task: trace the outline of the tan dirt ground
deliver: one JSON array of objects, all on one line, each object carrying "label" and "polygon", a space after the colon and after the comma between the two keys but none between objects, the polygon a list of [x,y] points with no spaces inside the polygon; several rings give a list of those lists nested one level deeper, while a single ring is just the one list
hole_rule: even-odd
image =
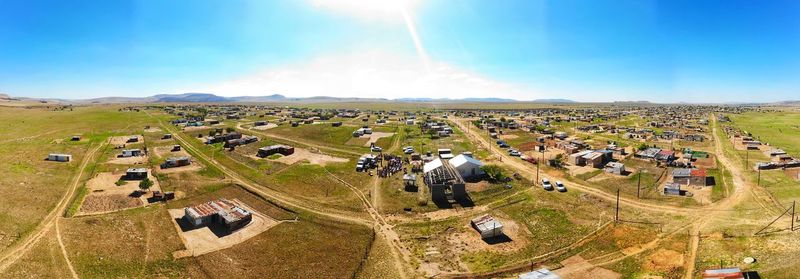
[{"label": "tan dirt ground", "polygon": [[179,151],[175,151],[175,152],[170,151],[172,148],[172,146],[160,146],[152,149],[156,154],[159,157],[165,158],[172,157],[176,157],[187,156],[191,157],[189,153],[186,152],[183,148]]},{"label": "tan dirt ground", "polygon": [[154,133],[161,132],[162,130],[161,128],[157,127],[150,127],[152,128],[145,129],[144,132],[149,133]]},{"label": "tan dirt ground", "polygon": [[581,279],[585,278],[606,279],[616,279],[621,278],[620,274],[610,270],[600,267],[596,267],[578,255],[569,258],[561,262],[563,268],[553,271],[564,279]]},{"label": "tan dirt ground", "polygon": [[530,234],[526,227],[521,227],[515,222],[509,219],[500,218],[493,216],[496,220],[503,224],[503,233],[511,239],[511,241],[494,244],[490,244],[483,240],[478,232],[467,222],[464,226],[466,231],[453,234],[446,236],[446,240],[457,253],[480,251],[509,252],[517,251],[525,247],[528,243],[528,237]]},{"label": "tan dirt ground", "polygon": [[[324,166],[328,163],[340,163],[349,161],[348,159],[321,154],[313,153],[306,149],[296,147],[294,154],[287,156],[283,156],[277,159],[270,161],[274,161],[289,165],[299,162],[306,159],[309,163]],[[257,157],[255,158],[262,159]]]},{"label": "tan dirt ground", "polygon": [[160,185],[151,172],[148,176],[154,184],[148,192],[138,197],[133,197],[129,196],[132,192],[139,190],[138,185],[139,181],[127,181],[125,185],[119,186],[114,184],[124,175],[124,172],[113,173],[111,172],[104,172],[98,174],[93,178],[86,182],[86,186],[89,193],[82,202],[78,215],[94,214],[117,211],[140,206],[147,204],[147,198],[151,196],[152,191],[160,191]]},{"label": "tan dirt ground", "polygon": [[148,156],[134,156],[132,157],[114,157],[110,159],[107,163],[113,164],[128,165],[132,165],[143,164],[147,163],[148,159]]},{"label": "tan dirt ground", "polygon": [[170,209],[169,214],[173,219],[173,223],[187,250],[181,250],[174,253],[174,258],[179,258],[191,256],[197,256],[231,247],[257,235],[280,223],[273,219],[258,212],[254,211],[237,200],[232,201],[252,213],[252,220],[244,227],[228,235],[221,237],[217,237],[209,228],[205,227],[195,229],[188,231],[182,231],[175,219],[183,218],[185,213],[183,209]]},{"label": "tan dirt ground", "polygon": [[662,248],[657,251],[648,257],[645,262],[644,267],[649,270],[668,271],[674,268],[678,268],[683,266],[684,262],[684,256],[682,253],[672,250],[667,250]]},{"label": "tan dirt ground", "polygon": [[209,126],[192,126],[188,127],[183,127],[183,131],[188,132],[194,131],[203,130],[209,129]]},{"label": "tan dirt ground", "polygon": [[278,127],[278,125],[273,123],[267,123],[266,125],[260,126],[254,126],[250,129],[259,130],[267,130]]},{"label": "tan dirt ground", "polygon": [[382,132],[373,132],[372,134],[366,135],[361,136],[360,138],[368,138],[367,142],[362,145],[368,147],[372,144],[376,142],[381,138],[394,136],[394,133]]},{"label": "tan dirt ground", "polygon": [[[119,146],[126,145],[129,138],[133,136],[134,135],[130,135],[126,136],[122,136],[112,137],[109,142],[111,146]],[[138,136],[138,142],[136,143],[141,143],[144,142],[144,138],[140,135],[136,135],[137,138]],[[135,143],[131,143],[134,144],[136,144]]]}]

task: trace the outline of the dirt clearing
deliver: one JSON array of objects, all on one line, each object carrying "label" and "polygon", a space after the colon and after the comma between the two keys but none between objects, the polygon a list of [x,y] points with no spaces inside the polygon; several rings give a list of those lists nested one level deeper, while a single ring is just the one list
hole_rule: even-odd
[{"label": "dirt clearing", "polygon": [[86,186],[89,193],[82,201],[78,215],[94,214],[112,212],[142,206],[148,203],[146,199],[151,196],[152,191],[161,191],[160,186],[157,180],[150,174],[148,174],[149,179],[155,184],[151,187],[148,192],[138,196],[134,193],[140,190],[138,186],[139,181],[125,181],[125,183],[119,186],[115,184],[124,174],[124,172],[114,173],[108,172],[98,174],[87,182]]},{"label": "dirt clearing", "polygon": [[307,160],[309,163],[324,166],[329,163],[339,163],[348,162],[349,160],[345,158],[335,157],[323,154],[313,153],[306,149],[299,148],[295,148],[294,154],[287,156],[283,156],[277,159],[270,161],[274,161],[289,165],[305,160]]},{"label": "dirt clearing", "polygon": [[177,258],[202,255],[211,252],[231,247],[247,240],[259,234],[280,223],[274,219],[257,212],[241,203],[237,200],[233,200],[233,202],[251,212],[252,216],[252,221],[243,227],[225,236],[217,236],[212,230],[207,227],[203,227],[187,230],[182,229],[178,222],[182,219],[185,213],[183,209],[170,209],[169,213],[178,232],[187,250],[176,251],[173,255]]},{"label": "dirt clearing", "polygon": [[278,125],[273,123],[268,123],[265,125],[259,126],[255,126],[251,127],[251,129],[256,130],[267,130],[272,129],[278,127]]},{"label": "dirt clearing", "polygon": [[149,157],[145,156],[133,156],[131,157],[114,157],[110,159],[107,163],[113,164],[128,165],[132,165],[143,164],[147,163]]},{"label": "dirt clearing", "polygon": [[128,136],[120,136],[112,137],[109,142],[111,146],[123,146],[129,143],[127,141],[133,137],[135,137],[139,140],[136,142],[132,142],[132,144],[135,143],[140,143],[144,142],[144,138],[140,135],[130,135]]},{"label": "dirt clearing", "polygon": [[366,134],[360,137],[360,138],[364,138],[368,139],[366,143],[365,142],[363,146],[369,146],[373,143],[375,143],[381,138],[394,136],[394,133],[382,132],[374,132],[371,134]]}]

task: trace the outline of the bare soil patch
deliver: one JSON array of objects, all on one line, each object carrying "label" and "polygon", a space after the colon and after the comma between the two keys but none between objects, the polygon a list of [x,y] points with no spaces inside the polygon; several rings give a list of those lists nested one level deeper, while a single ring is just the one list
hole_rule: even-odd
[{"label": "bare soil patch", "polygon": [[251,129],[258,130],[267,130],[272,129],[278,127],[278,125],[273,123],[268,123],[268,124],[260,126],[255,126],[251,127]]},{"label": "bare soil patch", "polygon": [[479,233],[467,222],[464,226],[465,231],[451,234],[445,237],[446,240],[458,255],[463,252],[482,251],[507,252],[517,251],[525,247],[528,243],[530,233],[525,226],[521,227],[514,221],[509,219],[494,217],[498,221],[503,224],[503,233],[510,240],[492,244],[482,239]]},{"label": "bare soil patch", "polygon": [[86,186],[89,193],[82,202],[78,215],[94,214],[112,212],[142,206],[148,203],[146,199],[151,196],[152,191],[160,191],[161,189],[158,182],[152,174],[148,174],[149,179],[155,184],[149,190],[149,192],[138,196],[133,194],[141,189],[138,188],[139,181],[127,181],[122,185],[118,186],[115,184],[124,174],[124,172],[114,173],[110,172],[98,173],[94,178],[87,181]]},{"label": "bare soil patch", "polygon": [[519,136],[514,134],[505,134],[497,136],[502,139],[507,139],[507,140],[511,139],[515,139],[520,137]]},{"label": "bare soil patch", "polygon": [[[112,137],[109,142],[111,146],[122,146],[127,144],[129,139],[134,136],[134,135],[131,135],[127,136],[120,136]],[[138,142],[135,143],[140,143],[144,142],[144,138],[140,135],[135,135],[138,139]]]},{"label": "bare soil patch", "polygon": [[206,130],[210,128],[207,126],[190,126],[188,127],[184,127],[182,131],[189,132],[193,131]]},{"label": "bare soil patch", "polygon": [[373,132],[372,134],[364,135],[359,138],[363,138],[368,139],[363,145],[363,146],[369,146],[373,143],[375,143],[381,138],[394,136],[394,133],[382,132]]},{"label": "bare soil patch", "polygon": [[305,160],[312,164],[315,164],[324,166],[329,163],[341,163],[349,161],[349,160],[345,158],[335,157],[323,154],[313,153],[306,149],[296,147],[294,153],[288,156],[283,156],[277,159],[273,160],[267,159],[268,160],[278,162],[289,165]]},{"label": "bare soil patch", "polygon": [[793,168],[788,168],[784,169],[784,171],[787,177],[800,181],[800,167],[795,167]]},{"label": "bare soil patch", "polygon": [[358,137],[354,137],[345,142],[346,145],[363,146],[369,146],[369,142],[368,144],[369,139],[367,138]]},{"label": "bare soil patch", "polygon": [[588,278],[607,279],[616,279],[621,278],[620,274],[605,268],[595,266],[578,255],[569,258],[561,262],[563,268],[556,270],[554,272],[562,277],[560,278],[569,279],[573,278],[578,279]]},{"label": "bare soil patch", "polygon": [[148,156],[133,156],[131,157],[114,157],[110,159],[107,163],[113,164],[128,165],[132,165],[143,164],[147,163],[148,159]]},{"label": "bare soil patch", "polygon": [[682,253],[672,250],[668,250],[662,248],[657,251],[648,257],[644,265],[648,270],[669,271],[673,269],[682,267],[684,263],[684,256]]},{"label": "bare soil patch", "polygon": [[203,227],[185,231],[181,229],[179,222],[183,217],[185,213],[183,209],[170,209],[169,213],[173,220],[173,223],[187,250],[176,251],[173,255],[177,258],[192,256],[197,256],[227,248],[243,242],[271,228],[280,223],[276,220],[255,211],[237,200],[232,201],[252,213],[252,219],[250,223],[239,229],[227,235],[221,236],[217,236],[212,230],[207,227]]},{"label": "bare soil patch", "polygon": [[154,133],[161,132],[162,130],[161,128],[157,127],[151,127],[149,128],[144,130],[144,132],[149,133]]}]

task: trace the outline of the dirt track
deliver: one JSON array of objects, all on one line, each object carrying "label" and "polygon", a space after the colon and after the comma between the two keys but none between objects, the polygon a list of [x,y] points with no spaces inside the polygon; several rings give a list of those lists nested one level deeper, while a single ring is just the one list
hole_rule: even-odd
[{"label": "dirt track", "polygon": [[[16,244],[16,246],[5,251],[0,256],[0,274],[18,260],[36,244],[43,236],[49,230],[56,224],[60,215],[65,211],[77,189],[80,181],[88,164],[97,151],[107,144],[105,143],[99,145],[87,153],[82,161],[78,172],[75,176],[67,191],[62,197],[54,209],[50,211],[35,229],[23,239]],[[65,254],[66,261],[73,277],[78,278],[71,263]],[[60,240],[60,233],[56,235]]]}]

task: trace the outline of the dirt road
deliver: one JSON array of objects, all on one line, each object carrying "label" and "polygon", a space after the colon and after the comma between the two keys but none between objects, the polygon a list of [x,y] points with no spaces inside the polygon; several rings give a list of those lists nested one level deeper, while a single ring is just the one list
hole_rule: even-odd
[{"label": "dirt road", "polygon": [[278,135],[265,133],[265,132],[258,131],[251,129],[245,129],[241,126],[245,123],[238,123],[236,126],[237,129],[242,130],[247,130],[252,133],[258,135],[265,137],[276,139],[297,144],[316,148],[320,150],[327,150],[347,154],[358,156],[362,155],[362,153],[357,152],[350,150],[327,146],[312,143],[294,138],[290,138]]},{"label": "dirt road", "polygon": [[[3,252],[0,258],[0,274],[17,261],[37,243],[54,225],[67,208],[80,183],[82,177],[88,164],[100,148],[104,146],[108,143],[103,143],[90,150],[84,157],[80,165],[77,173],[74,177],[72,182],[64,195],[60,199],[55,208],[49,212],[36,228],[29,234],[9,249]],[[77,277],[70,263],[69,259],[66,259],[70,269],[73,273],[73,277]],[[60,239],[60,234],[56,236]]]},{"label": "dirt road", "polygon": [[[477,141],[479,145],[487,149],[502,159],[499,163],[510,167],[532,181],[536,181],[536,170],[529,167],[530,165],[515,157],[508,155],[501,149],[478,134],[479,132],[474,129],[468,129],[465,125],[469,125],[467,119],[452,118],[453,122],[473,141]],[[628,198],[624,197],[620,197],[620,204],[625,206],[647,211],[656,212],[673,215],[675,214],[688,215],[697,212],[697,208],[684,207],[656,204]],[[577,189],[588,194],[596,196],[610,202],[616,202],[616,195],[604,191],[590,186],[572,182],[569,187]],[[557,180],[540,171],[539,177],[548,179],[552,181]]]}]

